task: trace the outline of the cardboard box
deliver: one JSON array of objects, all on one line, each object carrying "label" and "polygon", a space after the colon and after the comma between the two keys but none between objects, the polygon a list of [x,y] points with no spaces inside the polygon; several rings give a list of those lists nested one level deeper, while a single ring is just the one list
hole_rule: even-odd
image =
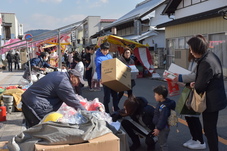
[{"label": "cardboard box", "polygon": [[5,148],[5,145],[9,142],[5,141],[1,141],[3,142],[0,142],[0,151],[9,151],[9,150]]},{"label": "cardboard box", "polygon": [[136,79],[139,73],[139,71],[136,67],[135,65],[129,65],[129,66],[131,69],[131,79]]},{"label": "cardboard box", "polygon": [[131,72],[130,74],[131,69],[128,67],[122,62],[118,59],[116,58],[112,59],[103,61],[101,67],[102,65],[102,72],[101,70],[102,76],[102,84],[112,89],[117,92],[119,92],[129,90],[131,89]]},{"label": "cardboard box", "polygon": [[118,137],[116,137],[113,133],[109,133],[107,134],[102,136],[88,141],[88,142],[83,143],[79,144],[71,145],[42,145],[36,144],[35,147],[35,151],[72,151],[120,151],[120,142]]},{"label": "cardboard box", "polygon": [[120,140],[120,151],[129,151],[128,139],[126,134],[124,130],[120,129],[121,130],[117,132],[116,135]]}]

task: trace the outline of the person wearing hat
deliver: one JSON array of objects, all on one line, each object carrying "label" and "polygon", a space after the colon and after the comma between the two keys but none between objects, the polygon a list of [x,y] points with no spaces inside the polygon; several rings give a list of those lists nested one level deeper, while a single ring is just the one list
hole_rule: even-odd
[{"label": "person wearing hat", "polygon": [[85,83],[80,73],[74,69],[73,69],[66,72],[52,72],[48,74],[29,87],[22,95],[22,111],[24,115],[26,121],[26,125],[28,128],[33,126],[37,124],[42,120],[44,116],[51,112],[57,111],[59,109],[63,102],[72,107],[76,109],[85,110],[85,108],[81,105],[77,95],[76,95],[74,91],[74,87],[79,85],[79,83],[85,84],[83,83]]},{"label": "person wearing hat", "polygon": [[[101,67],[102,61],[108,60],[113,58],[109,53],[110,44],[107,42],[105,42],[101,44],[99,49],[97,50],[96,55],[95,62],[96,66],[97,78],[101,83]],[[113,100],[112,99],[114,110],[115,111],[119,110],[118,103],[118,99],[117,92],[104,85],[103,84],[104,96],[103,103],[105,107],[105,111],[108,113],[110,113],[109,110],[109,105],[108,105],[110,101],[110,95],[112,96]]]}]

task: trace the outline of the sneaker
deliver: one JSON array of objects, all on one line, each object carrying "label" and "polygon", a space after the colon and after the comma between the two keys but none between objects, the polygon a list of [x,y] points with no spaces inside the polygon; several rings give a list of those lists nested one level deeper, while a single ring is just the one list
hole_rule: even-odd
[{"label": "sneaker", "polygon": [[93,90],[98,92],[101,91],[101,88],[97,88],[99,89],[95,89]]},{"label": "sneaker", "polygon": [[196,143],[190,144],[189,143],[188,148],[193,149],[206,149],[206,145],[204,141],[204,144],[201,144],[201,142],[197,140]]},{"label": "sneaker", "polygon": [[95,90],[91,88],[89,88],[89,92],[90,90],[91,92]]},{"label": "sneaker", "polygon": [[189,140],[183,144],[184,147],[188,147],[188,145],[196,143],[196,141],[195,141],[191,139]]}]

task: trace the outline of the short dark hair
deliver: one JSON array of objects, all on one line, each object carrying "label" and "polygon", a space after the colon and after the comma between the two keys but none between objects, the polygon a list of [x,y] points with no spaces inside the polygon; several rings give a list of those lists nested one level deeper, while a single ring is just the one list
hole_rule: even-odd
[{"label": "short dark hair", "polygon": [[90,50],[91,48],[92,47],[88,46],[84,49]]},{"label": "short dark hair", "polygon": [[200,35],[197,35],[189,39],[187,43],[191,48],[193,52],[198,54],[201,55],[205,54],[208,48],[208,43],[204,36]]},{"label": "short dark hair", "polygon": [[76,61],[82,61],[82,57],[78,54],[77,54],[73,56],[73,59]]},{"label": "short dark hair", "polygon": [[101,44],[100,47],[102,49],[109,49],[110,48],[110,44],[107,42],[105,42]]},{"label": "short dark hair", "polygon": [[46,57],[48,53],[46,52],[41,52],[40,55],[41,59],[42,58]]},{"label": "short dark hair", "polygon": [[168,94],[168,90],[167,89],[164,85],[161,85],[157,87],[153,90],[153,92],[163,96],[163,98],[166,98]]}]

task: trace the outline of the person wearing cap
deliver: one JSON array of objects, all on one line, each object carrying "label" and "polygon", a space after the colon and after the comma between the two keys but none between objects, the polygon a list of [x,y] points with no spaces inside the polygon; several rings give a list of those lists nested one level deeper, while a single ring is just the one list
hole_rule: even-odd
[{"label": "person wearing cap", "polygon": [[79,83],[85,83],[80,73],[74,69],[73,69],[66,72],[52,72],[48,74],[29,87],[22,95],[22,111],[24,115],[26,121],[26,125],[27,127],[31,127],[37,124],[42,120],[44,116],[51,112],[56,111],[59,109],[63,102],[72,107],[76,109],[85,110],[85,108],[81,105],[77,95],[76,95],[74,91],[74,87],[79,85]]},{"label": "person wearing cap", "polygon": [[[101,44],[99,49],[97,50],[96,55],[95,62],[96,66],[97,78],[101,83],[101,67],[102,61],[108,60],[113,58],[109,53],[110,44],[107,42],[105,42]],[[103,103],[105,107],[105,110],[108,114],[109,112],[109,105],[108,105],[110,101],[110,95],[112,96],[113,100],[112,99],[114,110],[115,111],[119,110],[118,103],[118,99],[117,92],[104,85],[103,84],[104,96]]]}]

